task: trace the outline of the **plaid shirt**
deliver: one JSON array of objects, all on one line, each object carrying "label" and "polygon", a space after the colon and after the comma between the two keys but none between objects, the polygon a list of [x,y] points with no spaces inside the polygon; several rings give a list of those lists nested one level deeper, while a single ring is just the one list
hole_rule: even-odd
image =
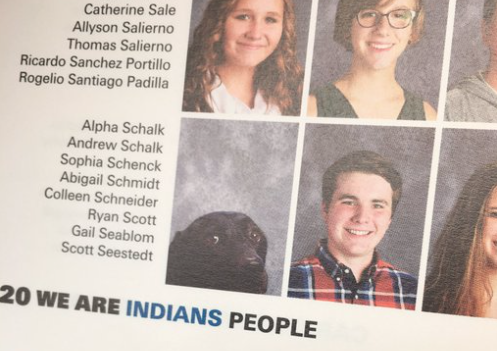
[{"label": "plaid shirt", "polygon": [[375,253],[372,263],[363,273],[359,282],[357,283],[351,269],[344,265],[337,262],[328,250],[326,240],[322,240],[317,250],[316,254],[292,265],[290,272],[290,280],[288,292],[288,297],[339,302],[353,304],[377,306],[414,310],[416,300],[417,280],[409,274],[395,269],[392,265],[379,259]]}]

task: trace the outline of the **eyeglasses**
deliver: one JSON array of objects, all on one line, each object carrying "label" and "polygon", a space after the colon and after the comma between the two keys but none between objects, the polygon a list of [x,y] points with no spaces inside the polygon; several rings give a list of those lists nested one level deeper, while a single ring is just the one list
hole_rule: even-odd
[{"label": "eyeglasses", "polygon": [[366,28],[370,28],[378,25],[383,17],[386,16],[388,20],[389,25],[393,28],[398,29],[402,29],[408,27],[412,22],[416,16],[416,11],[408,9],[397,9],[384,14],[378,11],[370,9],[366,9],[360,11],[357,15],[357,20],[360,26]]}]

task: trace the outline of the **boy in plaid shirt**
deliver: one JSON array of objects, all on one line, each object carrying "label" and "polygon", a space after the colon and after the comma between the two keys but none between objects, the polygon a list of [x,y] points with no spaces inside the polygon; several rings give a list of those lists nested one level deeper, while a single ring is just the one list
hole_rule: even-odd
[{"label": "boy in plaid shirt", "polygon": [[409,274],[398,270],[390,264],[381,260],[375,249],[385,235],[400,197],[402,188],[402,180],[399,173],[390,162],[374,152],[360,151],[348,154],[337,161],[327,169],[323,176],[322,203],[322,215],[327,227],[327,238],[321,241],[315,254],[293,264],[291,268],[288,295],[290,297],[340,302],[345,303],[388,307],[404,309],[414,309],[416,297],[417,280]]}]

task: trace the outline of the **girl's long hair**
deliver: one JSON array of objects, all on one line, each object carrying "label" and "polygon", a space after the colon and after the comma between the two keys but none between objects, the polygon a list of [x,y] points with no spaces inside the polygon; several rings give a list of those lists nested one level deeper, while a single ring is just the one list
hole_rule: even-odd
[{"label": "girl's long hair", "polygon": [[[189,49],[188,53],[183,104],[183,111],[204,112],[213,112],[209,102],[209,94],[215,86],[216,76],[216,67],[224,62],[223,44],[224,28],[227,17],[236,5],[238,0],[211,0],[206,9],[200,23],[195,29],[192,44]],[[266,102],[278,106],[283,115],[299,115],[302,91],[303,72],[296,55],[295,13],[292,0],[282,0],[284,4],[284,14],[282,36],[276,49],[267,59],[256,67],[253,84],[255,89],[260,91]]]},{"label": "girl's long hair", "polygon": [[462,190],[455,206],[450,214],[436,245],[434,252],[434,263],[433,268],[427,280],[423,305],[423,310],[427,311],[470,316],[482,316],[485,311],[485,305],[492,299],[493,293],[488,277],[488,271],[486,258],[483,246],[483,226],[487,209],[487,203],[493,191],[497,186],[497,163],[486,165],[476,170],[467,182]]}]

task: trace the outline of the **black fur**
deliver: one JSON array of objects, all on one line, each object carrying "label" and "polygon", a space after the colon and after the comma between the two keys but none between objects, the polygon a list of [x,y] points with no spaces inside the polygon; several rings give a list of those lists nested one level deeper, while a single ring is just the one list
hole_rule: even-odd
[{"label": "black fur", "polygon": [[236,212],[213,212],[198,218],[188,226],[185,230],[177,232],[174,239],[170,245],[166,284],[261,294],[267,292],[267,274],[265,270],[265,261],[267,250],[267,240],[264,234],[251,218],[244,214]]}]

